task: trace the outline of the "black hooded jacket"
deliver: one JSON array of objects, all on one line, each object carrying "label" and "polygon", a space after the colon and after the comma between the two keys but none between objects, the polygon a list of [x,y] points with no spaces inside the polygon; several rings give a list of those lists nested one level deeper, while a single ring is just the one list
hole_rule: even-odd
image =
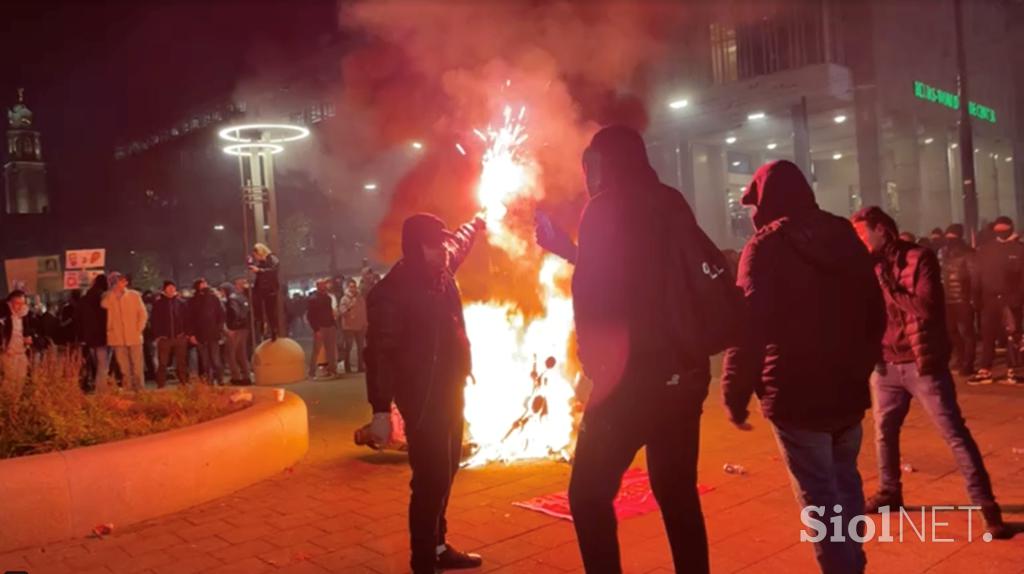
[{"label": "black hooded jacket", "polygon": [[752,391],[760,398],[764,416],[776,423],[815,430],[837,429],[859,421],[870,404],[869,375],[881,356],[881,342],[886,324],[885,306],[870,256],[847,220],[818,209],[811,189],[797,166],[789,161],[767,163],[756,172],[742,201],[756,209],[753,219],[758,230],[742,253],[737,283],[745,293],[751,324],[743,345],[726,353],[721,390],[733,421],[746,421]]},{"label": "black hooded jacket", "polygon": [[390,413],[392,399],[396,402],[408,424],[415,424],[427,410],[437,414],[462,416],[463,388],[471,370],[470,349],[463,316],[461,296],[454,276],[472,247],[477,231],[472,224],[465,224],[453,233],[444,232],[444,244],[450,256],[448,269],[433,273],[422,258],[422,245],[429,240],[425,236],[427,229],[410,223],[432,219],[437,229],[443,228],[443,222],[423,213],[409,219],[403,229],[403,257],[370,292],[367,299],[369,321],[366,352],[368,398],[374,413]]},{"label": "black hooded jacket", "polygon": [[971,305],[974,301],[974,293],[976,289],[977,277],[976,258],[974,250],[961,238],[949,238],[938,253],[941,269],[941,280],[945,295],[946,305]]},{"label": "black hooded jacket", "polygon": [[78,306],[76,310],[76,321],[79,331],[79,339],[89,348],[103,347],[107,345],[107,311],[101,305],[102,298],[108,287],[105,278],[101,281],[97,281],[90,287]]},{"label": "black hooded jacket", "polygon": [[[679,233],[697,223],[691,209],[680,192],[661,183],[648,160],[643,140],[637,132],[624,127],[612,126],[601,130],[594,138],[587,153],[596,153],[600,158],[601,187],[587,205],[581,220],[572,289],[579,358],[585,372],[595,382],[590,404],[597,405],[621,389],[637,390],[639,386],[663,384],[675,374],[688,373],[705,385],[710,380],[708,357],[691,357],[674,343],[672,326],[666,324],[666,303],[669,268],[666,233]],[[672,296],[687,297],[674,292]]]}]

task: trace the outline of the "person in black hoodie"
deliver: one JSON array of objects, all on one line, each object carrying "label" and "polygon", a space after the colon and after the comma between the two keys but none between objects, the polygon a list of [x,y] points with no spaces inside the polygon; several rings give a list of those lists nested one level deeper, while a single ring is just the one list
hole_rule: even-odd
[{"label": "person in black hoodie", "polygon": [[410,216],[402,226],[402,258],[370,293],[368,298],[367,393],[374,414],[370,429],[373,441],[379,445],[387,444],[391,434],[391,404],[394,399],[404,420],[412,475],[409,514],[412,571],[416,574],[434,574],[436,569],[476,568],[482,564],[481,557],[456,550],[446,543],[446,509],[456,471],[460,463],[464,428],[463,389],[471,370],[470,349],[463,316],[461,296],[453,276],[471,250],[476,234],[484,229],[483,220],[478,218],[451,233],[440,219],[427,213]]},{"label": "person in black hoodie", "polygon": [[188,303],[188,315],[187,328],[190,342],[197,347],[199,376],[211,385],[222,385],[223,367],[220,349],[220,340],[224,330],[225,314],[221,301],[210,288],[206,280],[201,278],[194,282],[194,296]]},{"label": "person in black hoodie", "polygon": [[77,309],[76,322],[80,330],[79,337],[86,349],[89,369],[92,373],[93,389],[99,392],[105,391],[110,367],[110,351],[106,340],[107,328],[107,312],[101,305],[102,299],[109,287],[108,281],[105,274],[100,274],[95,277],[92,284]]},{"label": "person in black hoodie", "polygon": [[157,368],[155,376],[158,389],[166,386],[167,369],[173,356],[179,385],[189,383],[188,348],[188,335],[187,331],[188,313],[188,305],[179,295],[176,285],[173,281],[168,280],[163,282],[163,288],[153,304],[150,320],[157,353]]},{"label": "person in black hoodie", "polygon": [[236,286],[229,283],[223,283],[220,288],[223,294],[225,302],[225,355],[231,376],[231,384],[236,385],[251,385],[249,356],[250,326],[250,306],[244,291],[236,291]]},{"label": "person in black hoodie", "polygon": [[1006,357],[1008,370],[1001,383],[1024,386],[1024,377],[1021,346],[1024,341],[1021,330],[1024,317],[1024,247],[1015,231],[1013,222],[1009,217],[1001,216],[995,220],[993,227],[994,239],[980,247],[977,254],[978,282],[974,293],[980,314],[982,341],[982,346],[978,372],[969,380],[969,384],[989,384],[993,382],[992,370],[996,340],[1005,334],[1007,341]]},{"label": "person in black hoodie", "polygon": [[568,496],[586,572],[622,572],[614,503],[622,478],[640,448],[645,448],[652,489],[661,509],[676,568],[679,572],[708,572],[709,564],[706,530],[696,486],[700,419],[710,380],[709,356],[679,348],[665,312],[668,293],[663,290],[669,270],[667,232],[688,235],[687,229],[697,225],[691,209],[680,192],[661,183],[650,164],[642,137],[634,129],[612,125],[597,132],[582,157],[589,201],[581,220],[577,248],[564,238],[553,243],[575,263],[572,288],[579,359],[584,371],[594,384],[580,428]]},{"label": "person in black hoodie", "polygon": [[950,349],[945,321],[945,303],[938,261],[934,251],[898,239],[898,229],[894,219],[875,206],[862,209],[852,217],[857,232],[874,257],[876,274],[885,297],[888,320],[882,347],[883,357],[871,377],[876,444],[879,469],[879,491],[867,500],[866,511],[873,513],[885,507],[897,512],[903,505],[900,459],[899,433],[914,397],[920,402],[950,447],[967,484],[972,503],[980,507],[989,533],[996,538],[1008,538],[1011,534],[1002,519],[980,451],[967,427],[957,402],[955,388],[949,368]]},{"label": "person in black hoodie", "polygon": [[[775,161],[759,167],[741,201],[753,207],[752,220],[757,231],[741,254],[738,281],[747,301],[751,324],[746,342],[726,354],[721,389],[731,421],[742,430],[750,429],[748,404],[753,391],[759,396],[763,416],[770,421],[801,508],[824,507],[815,518],[828,525],[833,518],[841,520],[844,533],[853,518],[864,513],[864,497],[857,459],[862,439],[862,419],[870,404],[869,376],[881,356],[881,341],[886,323],[884,303],[869,255],[849,221],[820,209],[801,170],[789,161]],[[848,537],[836,543],[827,538],[813,545],[822,572],[862,573],[867,562],[861,544]]]},{"label": "person in black hoodie", "polygon": [[968,377],[973,376],[977,343],[973,292],[975,288],[976,266],[975,252],[964,240],[964,227],[960,224],[953,224],[946,229],[944,243],[938,254],[942,273],[941,277],[945,295],[948,334],[954,350],[954,355],[961,375]]},{"label": "person in black hoodie", "polygon": [[307,311],[307,319],[314,335],[314,342],[309,365],[309,377],[314,378],[316,374],[320,350],[324,350],[326,365],[326,377],[331,378],[337,377],[337,328],[335,318],[335,304],[332,296],[328,291],[329,280],[325,278],[316,281],[316,290],[309,301]]}]

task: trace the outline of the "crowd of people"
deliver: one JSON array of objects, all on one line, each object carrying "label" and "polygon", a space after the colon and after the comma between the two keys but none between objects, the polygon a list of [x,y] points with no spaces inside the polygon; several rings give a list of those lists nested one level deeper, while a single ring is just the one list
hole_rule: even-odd
[{"label": "crowd of people", "polygon": [[[582,156],[588,196],[576,242],[541,215],[537,221],[537,244],[575,265],[572,284],[578,358],[593,387],[580,424],[568,496],[585,570],[589,573],[621,573],[614,502],[623,476],[641,447],[645,449],[652,492],[659,504],[677,572],[709,573],[708,540],[696,484],[702,410],[711,379],[710,357],[725,350],[721,391],[728,419],[739,431],[751,431],[749,402],[756,395],[790,475],[801,516],[812,515],[848,535],[813,539],[815,558],[824,573],[863,574],[867,564],[859,528],[867,512],[900,511],[905,499],[900,476],[900,431],[912,400],[918,400],[955,457],[969,497],[993,540],[1013,537],[995,497],[985,463],[958,404],[950,367],[951,351],[956,346],[958,366],[975,384],[989,381],[995,343],[1005,335],[1009,368],[1005,380],[1017,384],[1020,350],[1021,248],[1008,218],[998,219],[973,253],[956,225],[926,247],[900,238],[896,222],[877,206],[863,209],[849,220],[821,210],[801,169],[789,161],[772,161],[757,170],[742,199],[757,232],[740,253],[734,275],[728,258],[704,235],[683,195],[658,181],[639,132],[615,125],[598,131]],[[413,574],[482,566],[483,557],[456,549],[448,542],[446,512],[461,457],[464,420],[462,390],[473,368],[459,290],[453,276],[486,226],[479,218],[450,232],[436,215],[409,216],[402,229],[402,258],[368,297],[367,384],[373,416],[369,429],[372,444],[386,445],[392,433],[392,402],[404,420],[412,477],[408,519]],[[862,423],[869,408],[873,411],[880,480],[877,492],[865,498],[858,460],[863,438]],[[973,374],[971,329],[979,318],[984,341],[980,369]]]},{"label": "crowd of people", "polygon": [[[277,295],[281,287],[278,258],[265,246],[257,243],[249,260],[253,281],[243,276],[215,287],[200,277],[183,290],[172,280],[165,280],[158,292],[133,290],[130,276],[115,272],[96,276],[86,291],[69,291],[64,300],[51,305],[21,290],[13,290],[0,305],[0,362],[4,379],[24,381],[34,364],[52,350],[82,354],[82,386],[85,391],[105,392],[116,386],[135,391],[144,389],[146,381],[153,381],[158,389],[166,387],[170,379],[183,384],[197,379],[212,385],[250,385],[252,380],[250,358],[258,341],[278,338]],[[367,266],[357,280],[341,278],[319,280],[318,289],[308,298],[294,298],[286,304],[289,316],[297,306],[312,328],[318,352],[326,341],[329,354],[313,352],[311,376],[321,364],[331,377],[336,373],[339,356],[348,372],[364,371],[362,357],[366,328],[365,294],[381,277]],[[323,312],[322,302],[327,301],[326,321]]]}]

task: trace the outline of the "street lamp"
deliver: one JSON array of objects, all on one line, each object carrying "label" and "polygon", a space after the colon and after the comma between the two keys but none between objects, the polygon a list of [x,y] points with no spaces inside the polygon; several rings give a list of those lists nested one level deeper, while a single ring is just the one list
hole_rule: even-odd
[{"label": "street lamp", "polygon": [[[226,154],[238,157],[242,196],[243,218],[243,236],[246,252],[252,248],[250,229],[256,242],[268,245],[273,252],[280,253],[280,244],[277,203],[274,181],[274,156],[285,151],[286,144],[307,138],[310,134],[309,129],[302,126],[279,123],[253,123],[225,127],[218,132],[218,136],[225,144],[222,149]],[[283,371],[280,367],[282,354],[275,352],[265,353],[279,358],[263,360],[266,364],[264,382],[269,384],[295,382],[304,378],[304,354],[296,342],[290,341],[291,350],[284,354],[297,356],[298,362],[288,360]],[[277,332],[286,333],[284,306],[284,297],[279,293],[277,298]],[[258,347],[255,360],[257,383],[261,384],[261,370],[256,362],[260,357],[260,351]],[[297,378],[293,372],[297,366]],[[279,342],[288,340],[280,337]]]}]

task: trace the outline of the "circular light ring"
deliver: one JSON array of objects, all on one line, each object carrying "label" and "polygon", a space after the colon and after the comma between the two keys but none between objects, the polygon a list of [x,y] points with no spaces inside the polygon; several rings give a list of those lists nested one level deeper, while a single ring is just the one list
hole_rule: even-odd
[{"label": "circular light ring", "polygon": [[237,156],[246,156],[253,152],[261,152],[268,151],[272,154],[276,154],[284,151],[284,146],[272,143],[260,142],[255,142],[251,143],[242,143],[225,146],[223,150],[226,154]]},{"label": "circular light ring", "polygon": [[[303,126],[284,124],[244,124],[246,125],[231,126],[224,128],[218,132],[218,136],[224,140],[237,143],[252,143],[258,141],[274,144],[291,142],[303,139],[310,135],[310,130]],[[241,132],[251,130],[259,130],[265,132],[265,140],[255,140],[242,137]]]}]

